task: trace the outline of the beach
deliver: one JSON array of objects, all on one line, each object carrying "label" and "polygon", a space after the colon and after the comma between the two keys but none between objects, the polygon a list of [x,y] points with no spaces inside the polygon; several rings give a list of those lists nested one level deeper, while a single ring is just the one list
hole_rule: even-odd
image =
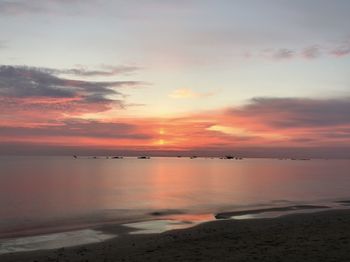
[{"label": "beach", "polygon": [[350,41],[350,0],[318,0],[298,1],[258,0],[242,1],[226,0],[210,1],[190,0],[0,0],[0,262],[165,262],[169,261],[310,262],[350,262]]},{"label": "beach", "polygon": [[282,261],[350,261],[350,225],[349,196],[350,178],[348,174],[349,160],[282,161],[273,159],[246,159],[242,161],[215,159],[151,158],[146,161],[130,157],[123,160],[57,157],[20,157],[12,158],[2,157],[0,162],[4,172],[0,177],[0,262],[89,261]]},{"label": "beach", "polygon": [[227,219],[204,223],[191,228],[168,231],[160,234],[129,234],[131,231],[120,225],[106,225],[97,229],[107,234],[117,234],[118,236],[99,243],[83,245],[74,247],[26,252],[11,253],[0,255],[0,261],[5,262],[35,261],[39,262],[50,261],[178,261],[350,261],[350,210],[332,210],[313,213],[295,214],[274,218],[238,220]]}]

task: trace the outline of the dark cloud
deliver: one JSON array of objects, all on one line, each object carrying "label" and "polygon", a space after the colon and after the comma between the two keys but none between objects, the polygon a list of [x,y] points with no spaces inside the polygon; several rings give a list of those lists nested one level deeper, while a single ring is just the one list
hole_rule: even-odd
[{"label": "dark cloud", "polygon": [[70,119],[72,120],[66,120],[62,122],[57,122],[56,125],[39,126],[31,128],[32,127],[12,127],[0,126],[0,136],[4,137],[9,136],[13,138],[27,136],[32,137],[51,136],[55,137],[56,136],[62,137],[66,136],[73,137],[88,137],[101,138],[124,139],[149,139],[150,137],[145,134],[139,133],[137,126],[128,123],[116,122],[108,122],[108,123],[90,120]]},{"label": "dark cloud", "polygon": [[133,81],[108,81],[98,82],[90,81],[72,80],[58,77],[52,74],[52,69],[39,68],[19,66],[0,66],[0,91],[2,95],[22,97],[34,96],[57,97],[71,97],[80,92],[85,92],[89,95],[116,95],[121,93],[114,90],[113,87],[129,86],[133,86],[140,83]]},{"label": "dark cloud", "polygon": [[63,79],[58,78],[48,73],[40,71],[37,69],[22,67],[4,66],[0,66],[0,95],[8,97],[74,97],[76,92],[72,89],[65,83]]},{"label": "dark cloud", "polygon": [[319,127],[330,127],[340,125],[350,125],[350,98],[336,99],[317,99],[295,98],[255,98],[248,104],[239,109],[235,108],[230,110],[232,114],[250,118],[260,119],[260,121],[268,125],[279,128]]},{"label": "dark cloud", "polygon": [[81,106],[81,111],[85,111],[84,108],[93,107],[93,105],[100,105],[99,109],[96,108],[92,111],[102,111],[108,109],[113,104],[117,104],[121,107],[123,106],[122,95],[116,88],[126,86],[136,86],[140,82],[130,81],[104,81],[100,82],[92,81],[73,80],[56,76],[53,69],[18,66],[0,66],[0,91],[1,109],[12,105],[18,103],[18,107],[25,106],[33,108],[51,109],[58,110],[70,109]]}]

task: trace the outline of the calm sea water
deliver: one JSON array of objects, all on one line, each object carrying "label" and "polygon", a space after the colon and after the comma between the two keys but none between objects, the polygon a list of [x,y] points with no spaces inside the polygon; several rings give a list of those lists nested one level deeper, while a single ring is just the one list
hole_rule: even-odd
[{"label": "calm sea water", "polygon": [[321,160],[299,161],[263,159],[225,160],[216,159],[158,158],[143,160],[134,158],[114,159],[74,159],[70,157],[0,157],[0,237],[9,232],[31,230],[37,228],[63,227],[100,222],[137,219],[148,216],[152,212],[202,214],[227,210],[251,208],[255,206],[281,206],[296,203],[324,203],[339,200],[350,199],[350,160]]}]

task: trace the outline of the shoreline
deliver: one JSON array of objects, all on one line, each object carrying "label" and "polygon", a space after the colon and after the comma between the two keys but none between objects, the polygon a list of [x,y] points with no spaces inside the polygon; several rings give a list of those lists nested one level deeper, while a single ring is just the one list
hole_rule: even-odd
[{"label": "shoreline", "polygon": [[[124,209],[108,210],[101,210],[98,212],[82,214],[77,216],[52,218],[44,220],[40,223],[34,223],[31,225],[12,226],[4,230],[0,231],[0,240],[16,238],[67,232],[92,228],[97,228],[105,225],[114,224],[118,225],[143,222],[158,220],[174,220],[190,222],[206,222],[210,220],[225,219],[252,219],[271,218],[295,213],[308,212],[306,211],[315,212],[330,209],[341,209],[350,208],[348,199],[332,199],[315,201],[301,202],[282,200],[269,203],[260,203],[238,206],[223,205],[216,208],[207,208],[195,210],[189,209],[164,209],[149,211],[151,210],[128,210]],[[272,214],[266,217],[265,214]],[[207,217],[203,220],[203,215]],[[209,220],[207,216],[212,216]]]},{"label": "shoreline", "polygon": [[[350,209],[331,209],[323,212],[288,214],[281,217],[257,219],[238,220],[226,219],[201,223],[193,227],[168,231],[156,234],[129,234],[133,230],[122,225],[108,224],[95,228],[103,234],[118,235],[106,241],[96,243],[50,250],[39,250],[28,252],[9,253],[0,255],[0,260],[17,262],[24,261],[79,261],[83,258],[89,261],[125,261],[145,261],[144,257],[151,261],[195,261],[226,261],[223,257],[215,259],[207,252],[211,250],[211,254],[232,256],[237,257],[237,261],[250,261],[248,257],[259,253],[268,255],[270,249],[278,249],[272,253],[276,260],[265,260],[261,258],[255,261],[282,261],[277,259],[279,252],[286,250],[293,250],[293,258],[302,261],[329,261],[320,259],[319,255],[324,255],[327,250],[341,261],[346,258],[348,262],[350,258],[350,252],[343,252],[343,248],[338,247],[344,245],[350,251]],[[306,260],[302,255],[308,254],[316,260]],[[327,248],[331,246],[340,252],[334,254]],[[313,247],[305,249],[302,244]]]}]

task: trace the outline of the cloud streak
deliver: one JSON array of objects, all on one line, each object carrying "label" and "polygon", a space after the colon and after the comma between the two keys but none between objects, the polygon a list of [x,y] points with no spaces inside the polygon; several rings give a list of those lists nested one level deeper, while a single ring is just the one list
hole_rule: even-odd
[{"label": "cloud streak", "polygon": [[[72,5],[79,7],[79,4],[96,4],[96,1],[92,0],[85,1],[77,0],[68,1],[64,0],[49,0],[45,1],[41,0],[33,0],[29,1],[21,0],[4,0],[0,2],[0,13],[6,15],[16,15],[44,13],[51,13],[62,12],[67,13],[71,12]],[[71,7],[68,10],[67,7]]]},{"label": "cloud streak", "polygon": [[106,77],[123,75],[127,75],[139,70],[141,68],[134,66],[108,66],[106,65],[101,68],[103,69],[90,70],[83,67],[78,68],[62,69],[46,69],[46,71],[56,74],[73,75],[81,77]]},{"label": "cloud streak", "polygon": [[94,120],[70,119],[60,122],[58,122],[54,125],[48,125],[40,127],[28,127],[4,126],[0,127],[0,136],[23,137],[23,136],[38,137],[46,136],[59,137],[83,137],[102,138],[125,139],[134,139],[139,140],[151,138],[146,134],[141,133],[137,130],[137,126],[130,123],[116,122],[102,122]]},{"label": "cloud streak", "polygon": [[[312,45],[299,49],[288,48],[270,49],[272,48],[263,50],[260,54],[255,53],[255,56],[261,56],[267,58],[279,60],[286,59],[284,60],[291,59],[302,58],[311,60],[312,59],[316,59],[325,56],[336,57],[340,58],[345,56],[350,55],[350,41],[345,41],[344,43],[333,46]],[[249,58],[254,56],[254,52],[249,51]]]}]

